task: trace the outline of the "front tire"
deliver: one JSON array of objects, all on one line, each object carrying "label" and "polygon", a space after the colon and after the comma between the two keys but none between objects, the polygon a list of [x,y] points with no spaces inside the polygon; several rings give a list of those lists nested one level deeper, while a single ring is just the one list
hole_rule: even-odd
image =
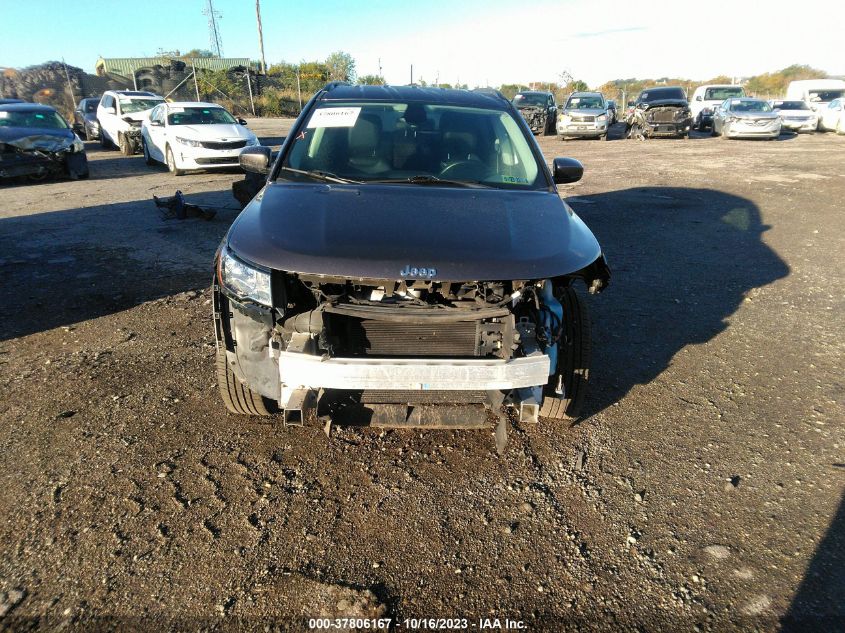
[{"label": "front tire", "polygon": [[118,140],[119,146],[121,153],[125,156],[132,156],[134,153],[134,142],[130,139],[124,134],[119,133]]},{"label": "front tire", "polygon": [[[575,291],[572,287],[566,287],[559,298],[563,308],[564,330],[558,345],[558,364],[557,371],[545,389],[545,395],[540,410],[540,416],[555,419],[578,418],[587,392],[591,354],[591,328],[586,303]],[[554,393],[559,375],[563,375],[564,397],[559,397]]]},{"label": "front tire", "polygon": [[174,156],[171,149],[169,145],[166,148],[166,156],[167,166],[171,174],[175,176],[180,176],[184,175],[185,171],[177,168]]},{"label": "front tire", "polygon": [[152,157],[149,151],[148,145],[142,136],[142,150],[144,158],[145,164],[149,166],[153,166],[157,163]]},{"label": "front tire", "polygon": [[219,392],[226,408],[232,413],[243,415],[268,416],[275,412],[274,402],[270,401],[240,382],[228,365],[225,350],[217,349],[216,356],[216,368]]},{"label": "front tire", "polygon": [[102,126],[98,120],[98,124],[100,132],[100,136],[99,140],[100,140],[101,149],[107,150],[112,148],[113,144],[108,139]]}]

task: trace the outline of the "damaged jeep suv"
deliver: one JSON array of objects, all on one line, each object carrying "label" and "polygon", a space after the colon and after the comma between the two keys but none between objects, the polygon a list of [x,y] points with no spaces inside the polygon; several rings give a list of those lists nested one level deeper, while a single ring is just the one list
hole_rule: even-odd
[{"label": "damaged jeep suv", "polygon": [[523,117],[534,134],[547,135],[554,134],[557,121],[557,109],[554,96],[551,92],[531,91],[524,91],[515,95],[512,102]]},{"label": "damaged jeep suv", "polygon": [[680,87],[653,87],[642,91],[637,98],[631,111],[626,120],[626,138],[632,138],[672,137],[689,138],[692,121],[692,115],[684,90]]},{"label": "damaged jeep suv", "polygon": [[531,132],[513,106],[500,94],[426,88],[329,84],[307,104],[271,167],[269,147],[246,147],[239,157],[244,170],[269,174],[266,184],[234,222],[216,254],[213,290],[219,388],[229,411],[260,416],[278,409],[285,424],[300,424],[315,407],[331,420],[342,421],[344,411],[363,413],[372,426],[484,428],[489,409],[499,414],[498,439],[505,432],[501,404],[517,407],[523,420],[575,415],[586,390],[590,344],[586,305],[573,284],[581,279],[592,293],[604,289],[610,274],[600,248],[589,229],[560,197],[554,184],[578,181],[584,170],[578,161],[558,157],[549,171]]}]

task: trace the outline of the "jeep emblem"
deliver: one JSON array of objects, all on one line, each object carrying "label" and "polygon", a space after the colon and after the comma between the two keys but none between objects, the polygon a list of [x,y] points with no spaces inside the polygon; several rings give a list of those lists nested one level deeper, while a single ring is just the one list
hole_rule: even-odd
[{"label": "jeep emblem", "polygon": [[402,277],[432,279],[436,276],[437,272],[436,268],[418,267],[411,267],[410,265],[406,265],[406,267],[399,272]]}]

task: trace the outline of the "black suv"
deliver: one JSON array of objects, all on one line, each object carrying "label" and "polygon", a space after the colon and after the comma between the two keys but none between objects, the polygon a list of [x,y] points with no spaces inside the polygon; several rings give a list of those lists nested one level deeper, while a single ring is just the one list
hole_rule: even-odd
[{"label": "black suv", "polygon": [[271,167],[269,147],[246,148],[240,158],[244,170],[267,174],[266,184],[234,222],[215,256],[214,302],[219,388],[229,411],[262,416],[279,409],[286,424],[301,424],[315,408],[329,420],[342,421],[349,412],[375,426],[483,427],[488,424],[485,408],[500,414],[498,439],[504,437],[502,402],[518,407],[523,420],[574,415],[585,394],[590,346],[586,306],[572,286],[580,278],[593,293],[606,287],[610,274],[595,236],[560,197],[555,183],[576,182],[584,172],[577,160],[556,158],[550,171],[527,125],[501,94],[427,88],[329,84],[305,106]]},{"label": "black suv", "polygon": [[512,103],[527,122],[533,134],[552,135],[556,133],[557,109],[554,96],[551,92],[539,91],[522,91],[513,98]]},{"label": "black suv", "polygon": [[683,88],[679,87],[652,87],[641,91],[626,119],[626,138],[633,138],[671,137],[688,138],[692,122],[691,110]]}]

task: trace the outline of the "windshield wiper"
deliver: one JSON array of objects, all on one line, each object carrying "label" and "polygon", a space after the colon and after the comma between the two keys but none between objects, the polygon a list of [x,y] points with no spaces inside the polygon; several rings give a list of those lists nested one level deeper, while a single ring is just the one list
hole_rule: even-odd
[{"label": "windshield wiper", "polygon": [[329,172],[320,170],[314,170],[310,171],[297,169],[285,166],[281,166],[281,170],[304,175],[319,180],[330,182],[346,184],[362,184],[362,181],[345,178]]},{"label": "windshield wiper", "polygon": [[452,185],[471,188],[490,187],[478,181],[461,181],[444,179],[431,175],[417,175],[406,178],[385,179],[377,180],[369,180],[365,182],[371,183],[386,184],[403,183],[425,185],[441,185],[452,186]]}]

